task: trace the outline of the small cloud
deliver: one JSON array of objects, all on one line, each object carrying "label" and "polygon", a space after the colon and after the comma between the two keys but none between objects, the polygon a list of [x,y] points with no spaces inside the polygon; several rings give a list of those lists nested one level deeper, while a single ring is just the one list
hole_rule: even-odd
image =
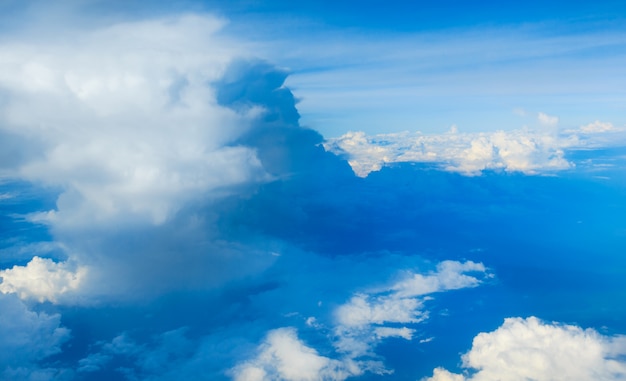
[{"label": "small cloud", "polygon": [[559,123],[559,118],[555,116],[551,116],[545,113],[541,112],[538,113],[538,118],[539,122],[543,125],[550,126],[555,126]]},{"label": "small cloud", "polygon": [[13,268],[0,271],[0,280],[1,278],[0,289],[0,293],[15,293],[22,299],[34,299],[40,302],[49,301],[54,303],[58,302],[59,298],[76,292],[80,287],[86,277],[88,272],[86,267],[79,267],[75,269],[66,262],[55,262],[50,259],[35,257],[25,266],[13,266]]},{"label": "small cloud", "polygon": [[586,125],[584,125],[579,128],[580,132],[588,134],[595,133],[601,133],[606,132],[615,131],[616,129],[612,123],[608,122],[602,122],[597,120],[593,122]]}]

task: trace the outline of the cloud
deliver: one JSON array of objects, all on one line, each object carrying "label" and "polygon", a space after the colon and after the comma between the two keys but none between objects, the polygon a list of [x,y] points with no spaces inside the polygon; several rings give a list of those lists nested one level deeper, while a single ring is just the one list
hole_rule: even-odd
[{"label": "cloud", "polygon": [[224,22],[211,16],[186,15],[154,20],[117,23],[87,28],[67,39],[52,35],[38,40],[21,36],[1,42],[0,85],[4,101],[0,130],[15,139],[0,142],[0,146],[20,144],[22,155],[2,167],[1,176],[60,189],[55,208],[28,214],[30,222],[47,226],[68,262],[55,263],[35,258],[27,265],[5,270],[3,292],[17,292],[22,297],[64,303],[90,303],[109,298],[140,298],[186,287],[206,289],[236,278],[242,278],[265,268],[275,260],[266,251],[255,246],[256,235],[241,241],[227,239],[220,224],[219,202],[231,197],[249,197],[259,185],[285,176],[327,154],[317,145],[322,139],[318,133],[299,127],[294,96],[283,85],[287,72],[257,60],[247,60],[250,47],[218,33]]},{"label": "cloud", "polygon": [[537,117],[539,122],[543,125],[548,126],[555,126],[559,123],[559,118],[555,116],[552,116],[542,112],[539,112]]},{"label": "cloud", "polygon": [[492,332],[480,334],[474,338],[471,350],[462,357],[464,368],[468,370],[465,375],[454,374],[442,368],[435,369],[433,376],[423,381],[457,381],[470,380],[474,381],[491,380],[514,381],[531,380],[551,381],[566,380],[570,381],[597,380],[620,380],[626,378],[626,336],[605,336],[592,329],[583,329],[577,326],[543,322],[535,317],[525,318],[507,318],[501,327]]},{"label": "cloud", "polygon": [[280,328],[269,332],[263,343],[259,347],[259,353],[254,359],[239,365],[233,369],[234,380],[239,381],[277,380],[294,381],[333,380],[343,380],[351,376],[361,375],[362,371],[354,364],[349,361],[338,361],[319,355],[316,350],[303,343],[297,336],[296,330],[292,328]]},{"label": "cloud", "polygon": [[5,293],[15,293],[22,299],[34,299],[40,302],[48,301],[56,302],[66,294],[74,292],[79,289],[87,274],[87,270],[85,267],[71,268],[72,266],[65,262],[58,263],[48,259],[41,258],[36,256],[25,266],[14,266],[10,269],[0,270],[0,292]]},{"label": "cloud", "polygon": [[416,163],[432,163],[444,170],[470,175],[476,175],[486,170],[499,170],[529,174],[548,173],[572,168],[576,164],[566,159],[566,151],[606,144],[601,136],[582,136],[581,132],[588,133],[593,132],[597,133],[613,131],[602,127],[584,127],[579,130],[565,130],[560,133],[524,129],[486,133],[465,133],[451,132],[443,134],[400,133],[369,136],[362,132],[349,132],[338,138],[328,139],[324,146],[330,151],[345,156],[356,174],[363,177],[387,164],[407,162]]},{"label": "cloud", "polygon": [[332,321],[328,323],[314,317],[303,319],[310,334],[331,331],[330,348],[326,347],[326,356],[321,355],[299,339],[295,328],[287,327],[271,330],[263,342],[258,346],[256,354],[251,359],[242,361],[232,369],[235,380],[275,379],[296,380],[340,380],[368,373],[382,375],[391,374],[394,370],[387,369],[375,349],[384,340],[396,339],[413,340],[416,336],[416,330],[407,326],[423,322],[429,315],[424,303],[432,298],[430,294],[450,290],[478,286],[484,277],[488,277],[487,269],[481,263],[467,262],[445,261],[437,265],[436,270],[423,275],[408,271],[402,272],[398,280],[388,285],[374,288],[369,291],[354,294],[348,301],[334,308]]},{"label": "cloud", "polygon": [[597,120],[593,122],[586,125],[584,125],[579,128],[580,132],[590,134],[607,132],[611,131],[615,131],[616,129],[612,123],[608,122],[602,122]]},{"label": "cloud", "polygon": [[0,294],[0,379],[35,379],[44,375],[60,374],[61,370],[45,369],[38,367],[38,362],[50,356],[61,352],[61,346],[70,339],[70,330],[61,325],[61,316],[57,314],[48,314],[44,312],[36,312],[28,309],[26,305],[14,295]]},{"label": "cloud", "polygon": [[1,43],[0,86],[4,95],[2,130],[26,140],[24,144],[39,144],[41,151],[25,157],[4,171],[4,175],[61,187],[63,191],[57,203],[58,210],[41,216],[57,227],[142,222],[163,223],[188,202],[201,197],[228,192],[229,187],[268,179],[252,149],[231,144],[248,129],[257,112],[253,109],[238,113],[217,104],[215,93],[208,84],[220,78],[229,62],[243,53],[243,49],[216,34],[224,22],[209,16],[182,16],[177,18],[124,23],[83,31],[70,40],[35,41],[27,40]]},{"label": "cloud", "polygon": [[391,337],[399,337],[409,340],[413,338],[414,330],[405,326],[397,327],[397,325],[414,324],[422,322],[428,318],[428,313],[423,304],[431,298],[430,294],[451,290],[476,287],[482,283],[483,279],[490,276],[483,264],[470,261],[463,262],[451,261],[443,261],[437,265],[436,270],[425,275],[405,270],[400,279],[393,284],[375,289],[367,293],[356,294],[348,302],[337,307],[335,311],[336,325],[334,329],[336,340],[334,344],[338,352],[348,354],[350,358],[372,355],[373,350],[382,338]]}]

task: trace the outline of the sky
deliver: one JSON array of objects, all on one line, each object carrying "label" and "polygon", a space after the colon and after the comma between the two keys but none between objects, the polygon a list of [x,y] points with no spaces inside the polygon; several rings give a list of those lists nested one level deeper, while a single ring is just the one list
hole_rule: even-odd
[{"label": "sky", "polygon": [[626,74],[626,4],[618,1],[488,2],[436,1],[232,1],[0,1],[0,380],[179,380],[288,381],[341,380],[490,381],[626,380]]}]

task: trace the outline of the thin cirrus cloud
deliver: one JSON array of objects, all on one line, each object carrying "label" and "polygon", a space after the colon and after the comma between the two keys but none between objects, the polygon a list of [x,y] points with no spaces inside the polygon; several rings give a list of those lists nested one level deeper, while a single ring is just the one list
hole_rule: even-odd
[{"label": "thin cirrus cloud", "polygon": [[[295,69],[288,82],[301,99],[299,107],[303,115],[303,123],[318,129],[327,137],[336,137],[346,132],[346,127],[364,131],[368,134],[413,130],[435,133],[454,123],[471,132],[517,128],[521,123],[508,111],[520,107],[552,111],[540,114],[542,123],[554,124],[554,119],[545,118],[554,113],[561,115],[561,121],[567,125],[579,125],[602,116],[620,124],[626,122],[617,111],[623,101],[620,67],[624,64],[622,55],[616,54],[624,45],[623,33],[617,29],[592,27],[587,32],[559,29],[559,24],[544,23],[524,26],[480,27],[418,32],[392,32],[368,34],[368,31],[334,29],[311,25],[312,32],[300,37],[311,40],[304,46],[290,39],[276,38],[275,49],[269,44],[268,53]],[[292,35],[301,36],[295,29]]]}]

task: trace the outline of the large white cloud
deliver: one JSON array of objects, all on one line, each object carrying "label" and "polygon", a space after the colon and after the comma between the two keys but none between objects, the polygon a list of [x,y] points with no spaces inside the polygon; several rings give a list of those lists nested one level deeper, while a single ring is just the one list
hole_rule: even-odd
[{"label": "large white cloud", "polygon": [[21,299],[34,299],[41,302],[46,301],[57,302],[59,298],[63,298],[67,293],[71,294],[77,291],[87,274],[87,269],[83,267],[72,269],[70,265],[66,262],[57,263],[51,260],[38,257],[34,257],[26,266],[14,266],[12,269],[0,270],[0,293],[16,293]]},{"label": "large white cloud", "polygon": [[250,55],[250,47],[220,33],[224,21],[207,15],[189,15],[153,20],[119,23],[50,34],[36,38],[31,35],[16,35],[14,39],[0,41],[0,92],[3,96],[0,117],[0,151],[12,153],[0,164],[0,177],[25,180],[60,192],[55,209],[29,215],[31,221],[48,225],[57,243],[64,249],[68,262],[55,263],[35,258],[26,266],[17,266],[3,272],[2,292],[15,292],[22,297],[61,303],[71,303],[90,300],[89,295],[116,295],[120,297],[136,297],[176,287],[213,286],[231,278],[251,273],[271,262],[271,257],[245,245],[231,243],[217,236],[214,215],[207,211],[212,203],[249,186],[271,180],[253,148],[236,142],[253,127],[264,111],[260,105],[235,110],[218,104],[215,85],[232,61]]},{"label": "large white cloud", "polygon": [[539,381],[579,381],[594,380],[609,381],[626,379],[626,336],[605,336],[592,329],[583,329],[577,326],[543,322],[535,317],[525,318],[507,318],[501,327],[492,332],[479,334],[474,339],[471,350],[462,357],[463,367],[468,370],[464,375],[452,373],[442,368],[435,369],[433,376],[423,381],[489,381],[493,380],[510,381],[534,380]]},{"label": "large white cloud", "polygon": [[67,39],[53,38],[42,41],[26,40],[0,43],[0,87],[4,99],[0,127],[4,133],[25,138],[25,145],[38,145],[40,149],[4,171],[3,175],[62,187],[63,192],[58,202],[58,210],[45,216],[58,226],[76,226],[100,223],[127,224],[136,220],[162,223],[188,201],[213,191],[225,191],[230,186],[263,179],[265,174],[253,150],[230,144],[249,128],[251,118],[259,112],[253,110],[241,115],[217,104],[210,83],[218,79],[232,58],[245,54],[237,44],[216,34],[223,22],[212,17],[188,16],[169,19],[118,24],[94,30],[82,30]]}]

